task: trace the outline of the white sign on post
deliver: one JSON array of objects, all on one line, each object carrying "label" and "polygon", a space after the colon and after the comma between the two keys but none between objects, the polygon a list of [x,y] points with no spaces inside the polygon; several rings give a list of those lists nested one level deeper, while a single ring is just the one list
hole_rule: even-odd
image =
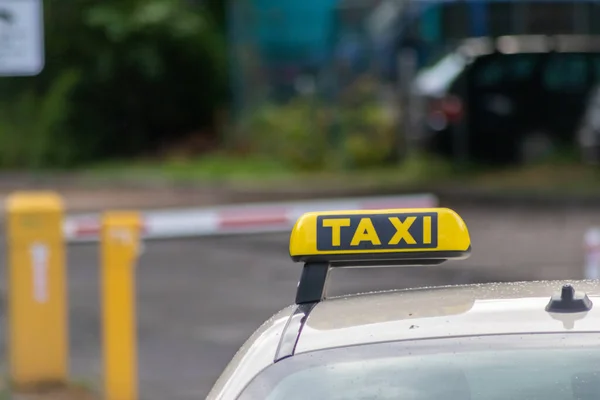
[{"label": "white sign on post", "polygon": [[43,10],[42,0],[0,0],[0,76],[36,76],[43,70],[45,64]]},{"label": "white sign on post", "polygon": [[48,299],[48,255],[48,248],[45,244],[39,243],[34,243],[30,249],[32,260],[33,286],[33,293],[35,301],[39,303],[45,303]]},{"label": "white sign on post", "polygon": [[585,251],[584,279],[600,279],[600,228],[594,227],[589,229],[585,234],[584,243]]}]

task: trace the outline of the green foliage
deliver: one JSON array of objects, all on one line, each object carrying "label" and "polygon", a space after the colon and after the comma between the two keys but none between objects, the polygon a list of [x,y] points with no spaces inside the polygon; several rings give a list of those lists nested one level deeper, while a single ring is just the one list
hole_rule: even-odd
[{"label": "green foliage", "polygon": [[307,170],[323,169],[327,166],[328,144],[328,119],[330,119],[330,110],[318,106],[309,101],[298,99],[282,106],[268,105],[259,110],[250,117],[244,130],[244,135],[250,138],[250,149],[254,153],[281,159],[287,165]]},{"label": "green foliage", "polygon": [[376,167],[385,165],[390,161],[395,139],[395,124],[379,105],[369,102],[359,104],[340,110],[314,99],[298,98],[284,105],[267,105],[249,117],[242,125],[242,137],[248,138],[250,151],[275,158],[281,158],[281,162],[299,170],[332,170]]},{"label": "green foliage", "polygon": [[396,134],[396,125],[389,115],[386,115],[385,110],[380,106],[376,104],[365,104],[345,111],[341,120],[341,129],[345,134],[345,141],[344,139],[345,150],[351,166],[361,168],[385,165],[390,160],[393,153]]},{"label": "green foliage", "polygon": [[267,104],[243,119],[236,135],[238,143],[243,142],[252,152],[271,157],[278,158],[292,168],[303,170],[327,170],[358,169],[384,166],[393,160],[397,136],[397,122],[381,105],[376,98],[376,86],[372,79],[360,78],[334,101],[325,101],[316,96],[299,96],[284,104]]},{"label": "green foliage", "polygon": [[23,92],[14,99],[0,101],[0,167],[7,168],[27,167],[36,168],[49,164],[63,166],[71,156],[70,151],[74,148],[70,142],[71,138],[65,135],[66,122],[69,118],[70,96],[74,88],[79,81],[79,74],[73,71],[66,71],[54,81],[44,95],[37,95],[33,90],[29,89]]},{"label": "green foliage", "polygon": [[[0,81],[1,143],[5,146],[0,151],[0,166],[33,166],[64,165],[153,151],[165,143],[212,125],[215,110],[225,101],[226,68],[224,38],[205,9],[184,0],[55,0],[45,3],[46,47],[46,67],[37,78],[7,78]],[[40,117],[36,123],[26,119],[25,115]],[[25,139],[32,148],[23,149]]]}]

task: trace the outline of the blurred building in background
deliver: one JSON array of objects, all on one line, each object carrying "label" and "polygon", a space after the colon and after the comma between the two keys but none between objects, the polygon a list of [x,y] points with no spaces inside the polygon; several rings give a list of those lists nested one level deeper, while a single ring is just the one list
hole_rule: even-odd
[{"label": "blurred building in background", "polygon": [[385,78],[397,74],[396,53],[400,45],[418,46],[423,64],[429,58],[425,55],[437,52],[451,41],[467,37],[496,36],[511,34],[583,33],[600,34],[600,24],[593,23],[600,20],[600,2],[592,0],[501,1],[497,0],[290,0],[283,2],[275,0],[240,0],[229,2],[230,39],[233,57],[237,61],[232,72],[236,82],[235,93],[253,92],[257,85],[276,99],[284,99],[294,94],[298,87],[296,79],[304,74],[317,75],[338,62],[345,63],[353,73],[378,72]]},{"label": "blurred building in background", "polygon": [[[600,34],[600,2],[594,0],[578,1],[548,0],[544,1],[472,0],[238,0],[229,2],[229,37],[232,63],[233,113],[238,120],[260,112],[263,107],[284,104],[290,100],[308,96],[334,109],[333,121],[326,131],[345,138],[348,132],[361,128],[339,122],[340,114],[349,107],[355,107],[358,98],[378,107],[386,113],[377,120],[387,126],[394,123],[393,134],[387,134],[388,146],[401,152],[406,144],[401,130],[414,129],[414,125],[402,125],[402,108],[409,108],[407,97],[411,79],[418,70],[447,55],[459,40],[472,37],[493,37],[518,34]],[[399,61],[407,58],[407,54],[413,54],[413,62],[403,66]],[[313,118],[313,123],[318,124],[319,118]]]},{"label": "blurred building in background", "polygon": [[[359,67],[361,54],[369,46],[364,42],[363,21],[340,21],[339,16],[342,2],[338,0],[289,0],[284,2],[275,0],[242,0],[229,2],[229,14],[230,40],[232,52],[232,73],[234,92],[239,107],[244,107],[248,104],[256,104],[258,100],[267,98],[279,101],[286,100],[306,88],[308,77],[317,78],[337,59],[345,59],[355,68]],[[362,7],[361,11],[369,10],[368,2],[362,0],[357,7]]]}]

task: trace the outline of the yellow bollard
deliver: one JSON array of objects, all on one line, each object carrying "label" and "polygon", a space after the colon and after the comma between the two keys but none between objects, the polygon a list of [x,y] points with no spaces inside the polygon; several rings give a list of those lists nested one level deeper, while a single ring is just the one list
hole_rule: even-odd
[{"label": "yellow bollard", "polygon": [[137,400],[138,394],[136,313],[135,308],[135,268],[139,254],[141,227],[141,218],[139,214],[134,212],[121,212],[115,211],[104,214],[102,222],[101,247],[103,330],[105,396],[106,400]]},{"label": "yellow bollard", "polygon": [[11,380],[17,389],[46,384],[65,384],[68,377],[68,331],[67,294],[63,224],[63,204],[59,195],[51,192],[17,192],[8,197],[6,204],[7,221],[8,283],[8,352]]}]

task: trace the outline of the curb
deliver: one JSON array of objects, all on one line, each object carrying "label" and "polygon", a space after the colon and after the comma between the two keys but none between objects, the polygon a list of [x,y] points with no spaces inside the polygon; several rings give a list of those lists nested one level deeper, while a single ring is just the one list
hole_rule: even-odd
[{"label": "curb", "polygon": [[246,202],[260,202],[266,198],[276,201],[299,201],[319,199],[326,199],[334,197],[377,196],[402,196],[414,193],[430,193],[439,199],[440,204],[451,207],[455,205],[466,206],[537,208],[571,208],[575,207],[600,208],[600,193],[561,193],[554,191],[507,190],[481,189],[470,187],[458,188],[445,185],[433,185],[429,186],[418,186],[410,188],[401,188],[392,186],[347,188],[304,188],[296,190],[288,189],[273,190],[237,189],[230,189],[222,193],[221,200],[234,204],[239,200]]},{"label": "curb", "polygon": [[[22,182],[17,179],[18,175],[9,180],[0,173],[0,199],[17,190],[28,190],[32,187],[47,190],[58,190],[65,199],[67,209],[80,213],[96,212],[101,209],[110,208],[131,208],[145,210],[164,208],[178,208],[224,204],[234,205],[248,203],[304,201],[371,196],[403,196],[418,193],[431,193],[438,197],[441,204],[451,206],[518,207],[571,208],[575,207],[600,208],[600,190],[592,192],[567,193],[556,190],[497,189],[447,182],[435,184],[402,186],[391,184],[383,184],[355,185],[351,187],[339,186],[334,184],[313,186],[309,184],[302,184],[272,188],[262,188],[254,186],[243,187],[221,183],[206,183],[199,185],[185,183],[148,183],[125,180],[121,182],[88,182],[84,185],[74,178],[54,179],[50,178],[47,182],[41,177],[34,179],[25,174]],[[116,192],[118,196],[107,195],[103,192]],[[130,192],[130,197],[122,195]],[[96,197],[106,199],[106,203]]]},{"label": "curb", "polygon": [[508,190],[503,192],[496,190],[469,188],[430,188],[427,192],[433,193],[440,199],[440,203],[444,206],[458,204],[462,206],[508,207],[532,208],[530,207],[559,208],[570,208],[575,207],[596,208],[600,208],[600,194],[596,193],[559,193],[555,191],[512,191]]},{"label": "curb", "polygon": [[[170,209],[142,211],[144,239],[161,239],[240,234],[254,234],[284,232],[289,231],[302,214],[313,211],[330,211],[350,209],[364,210],[371,209],[402,208],[425,208],[438,206],[438,198],[430,194],[414,194],[412,195],[351,198],[341,198],[337,199],[271,203],[254,203],[240,204],[218,207]],[[65,239],[70,243],[94,242],[98,240],[101,225],[99,213],[66,216],[64,227]]]}]

